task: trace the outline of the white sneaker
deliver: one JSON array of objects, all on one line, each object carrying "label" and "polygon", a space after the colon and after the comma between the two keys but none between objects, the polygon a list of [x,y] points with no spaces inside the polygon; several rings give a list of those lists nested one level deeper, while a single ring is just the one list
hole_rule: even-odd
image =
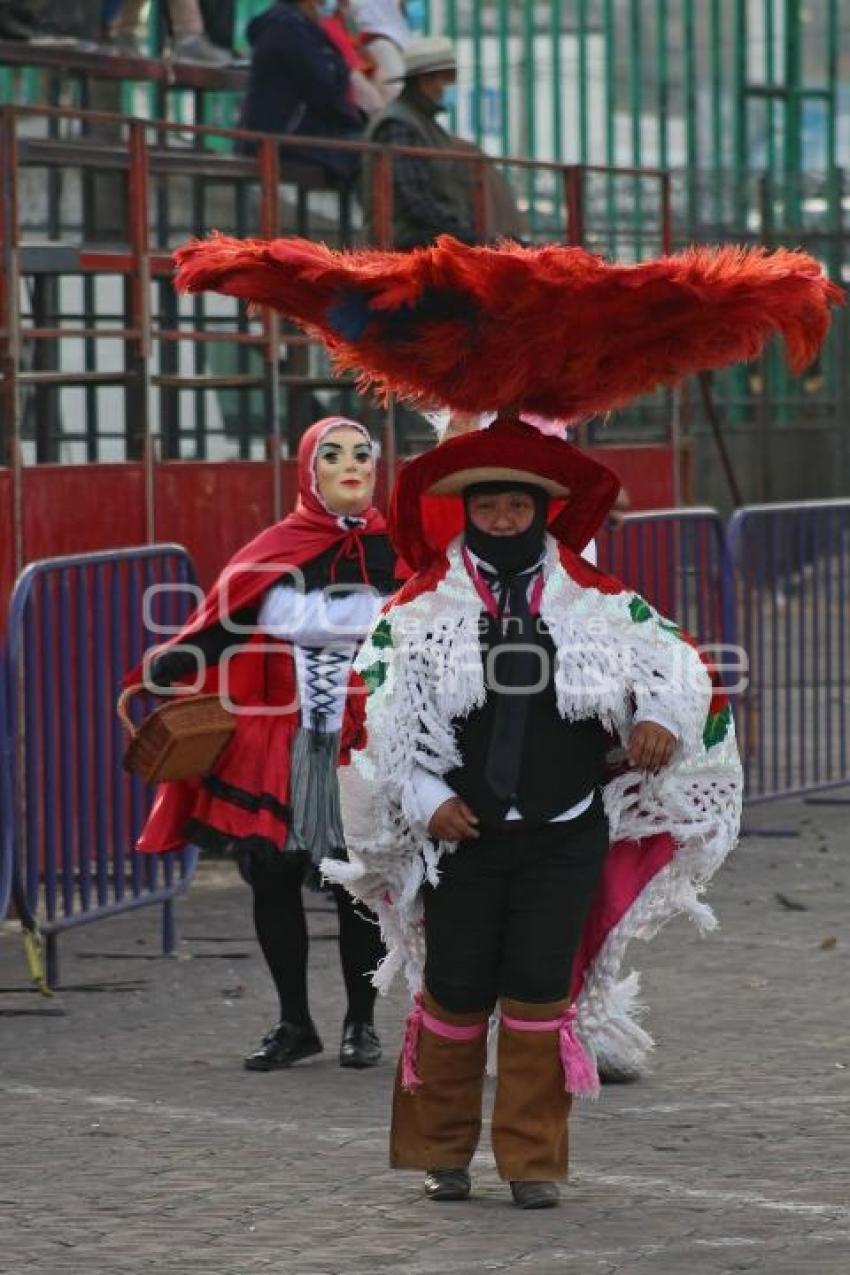
[{"label": "white sneaker", "polygon": [[232,57],[229,52],[213,44],[205,34],[191,34],[174,39],[172,46],[172,55],[175,60],[192,62],[209,66],[216,66],[221,67],[231,65]]}]

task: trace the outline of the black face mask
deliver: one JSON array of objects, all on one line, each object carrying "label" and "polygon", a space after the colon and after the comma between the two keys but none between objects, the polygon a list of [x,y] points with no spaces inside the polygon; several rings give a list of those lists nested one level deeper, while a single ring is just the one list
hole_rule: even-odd
[{"label": "black face mask", "polygon": [[[472,552],[503,575],[512,575],[530,567],[539,560],[543,552],[546,524],[549,508],[549,495],[540,487],[531,483],[504,481],[475,483],[463,491],[465,510],[465,542]],[[474,525],[469,515],[469,498],[475,495],[499,495],[507,492],[521,492],[533,497],[535,508],[534,518],[526,531],[513,535],[494,535],[484,532]]]}]

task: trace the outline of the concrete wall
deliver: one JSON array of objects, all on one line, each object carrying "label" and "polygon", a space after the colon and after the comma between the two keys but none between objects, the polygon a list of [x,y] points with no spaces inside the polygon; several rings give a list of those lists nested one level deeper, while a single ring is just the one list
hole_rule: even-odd
[{"label": "concrete wall", "polygon": [[[811,425],[803,427],[781,427],[771,431],[766,464],[756,432],[724,431],[724,437],[744,503],[771,501],[817,499],[850,495],[850,484],[847,480],[847,460],[850,449],[850,428],[845,428],[843,440],[836,428]],[[723,468],[712,435],[700,430],[693,440],[693,468],[694,496],[697,503],[713,505],[725,513],[731,510],[732,502]]]}]

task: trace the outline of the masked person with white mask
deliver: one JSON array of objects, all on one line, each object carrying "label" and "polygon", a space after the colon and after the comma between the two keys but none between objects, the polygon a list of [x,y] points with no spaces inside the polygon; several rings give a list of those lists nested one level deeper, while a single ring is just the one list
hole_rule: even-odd
[{"label": "masked person with white mask", "polygon": [[[309,427],[298,448],[298,506],[236,553],[183,630],[153,657],[148,677],[161,690],[201,677],[204,691],[226,695],[236,723],[235,735],[209,773],[195,780],[161,783],[137,848],[145,853],[162,853],[189,844],[234,855],[253,894],[253,915],[258,942],[280,1001],[279,1021],[245,1059],[247,1070],[265,1072],[288,1067],[324,1049],[308,1005],[308,935],[301,885],[319,887],[318,865],[324,856],[345,857],[335,766],[359,737],[364,709],[362,698],[347,699],[349,672],[357,647],[396,584],[396,556],[387,538],[384,519],[372,503],[377,461],[365,426],[343,417],[328,417]],[[368,979],[384,953],[375,920],[336,886],[332,891],[339,918],[339,953],[347,1000],[338,1060],[344,1068],[370,1068],[380,1060],[381,1046],[373,1024],[375,990]],[[129,686],[140,682],[142,669],[128,675]]]}]

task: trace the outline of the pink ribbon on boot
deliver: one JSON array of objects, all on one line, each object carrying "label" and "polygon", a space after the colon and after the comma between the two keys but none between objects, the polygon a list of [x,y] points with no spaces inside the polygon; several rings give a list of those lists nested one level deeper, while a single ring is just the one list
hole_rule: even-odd
[{"label": "pink ribbon on boot", "polygon": [[401,1085],[404,1090],[412,1092],[422,1084],[416,1065],[420,1036],[423,1028],[440,1037],[458,1042],[463,1042],[475,1039],[486,1032],[487,1022],[464,1025],[449,1024],[437,1018],[424,1007],[422,993],[417,993],[414,997],[414,1007],[408,1015],[405,1024],[401,1058]]},{"label": "pink ribbon on boot", "polygon": [[598,1097],[600,1086],[596,1065],[576,1034],[574,1028],[577,1012],[574,1006],[569,1006],[560,1018],[548,1020],[520,1019],[503,1014],[502,1021],[505,1026],[514,1030],[537,1032],[558,1030],[559,1036],[559,1050],[565,1081],[565,1091],[579,1097]]},{"label": "pink ribbon on boot", "polygon": [[414,1007],[407,1016],[405,1023],[401,1059],[401,1083],[404,1090],[411,1092],[421,1086],[422,1082],[416,1068],[416,1063],[424,1013],[421,993],[416,993],[414,997]]}]

